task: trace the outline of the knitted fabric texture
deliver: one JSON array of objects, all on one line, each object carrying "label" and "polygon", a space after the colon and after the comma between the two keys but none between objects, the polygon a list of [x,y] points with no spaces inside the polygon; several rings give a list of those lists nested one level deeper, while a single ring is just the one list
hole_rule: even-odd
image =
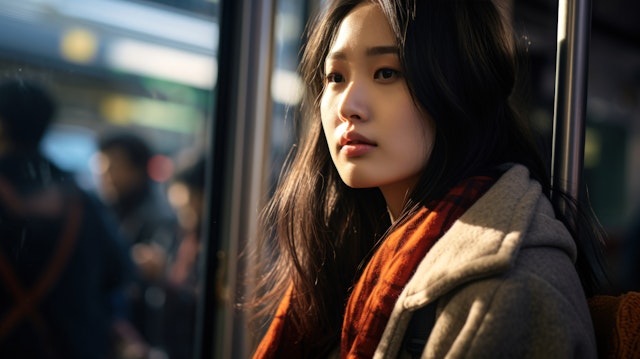
[{"label": "knitted fabric texture", "polygon": [[589,298],[588,302],[596,334],[599,356],[601,358],[613,359],[614,358],[640,358],[640,293],[636,292],[629,292],[623,295],[616,296],[600,295]]}]

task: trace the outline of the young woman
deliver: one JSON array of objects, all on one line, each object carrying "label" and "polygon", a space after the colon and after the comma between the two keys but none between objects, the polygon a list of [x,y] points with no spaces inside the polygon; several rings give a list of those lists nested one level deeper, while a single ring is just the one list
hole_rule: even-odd
[{"label": "young woman", "polygon": [[396,357],[412,353],[426,357],[588,358],[596,355],[595,340],[585,294],[593,292],[593,281],[580,248],[594,245],[591,238],[574,235],[573,226],[581,217],[558,220],[548,196],[551,189],[544,165],[510,103],[517,70],[511,34],[492,1],[335,0],[311,31],[300,67],[307,87],[304,108],[308,114],[300,143],[264,214],[262,252],[265,268],[256,300],[271,321],[255,353],[255,358],[347,357],[351,358]]}]

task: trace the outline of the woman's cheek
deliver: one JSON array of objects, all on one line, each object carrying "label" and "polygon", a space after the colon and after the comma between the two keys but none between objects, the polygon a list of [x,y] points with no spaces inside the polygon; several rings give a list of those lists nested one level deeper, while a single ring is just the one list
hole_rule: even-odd
[{"label": "woman's cheek", "polygon": [[328,96],[324,96],[321,98],[320,109],[320,114],[322,122],[323,127],[325,131],[329,130],[332,126],[331,125],[332,112],[330,104],[330,102],[327,97]]}]

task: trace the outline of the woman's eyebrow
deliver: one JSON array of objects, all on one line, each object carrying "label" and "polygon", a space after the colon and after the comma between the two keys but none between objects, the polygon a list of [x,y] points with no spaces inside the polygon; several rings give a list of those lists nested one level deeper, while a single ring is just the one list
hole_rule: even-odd
[{"label": "woman's eyebrow", "polygon": [[389,54],[398,54],[399,50],[397,46],[377,46],[373,47],[367,48],[366,53],[367,56],[375,56]]},{"label": "woman's eyebrow", "polygon": [[[367,48],[365,52],[366,56],[377,56],[389,54],[398,54],[399,50],[397,46],[392,45],[388,46],[376,46]],[[347,57],[346,53],[342,51],[333,51],[328,54],[326,58],[333,60],[345,60]]]}]

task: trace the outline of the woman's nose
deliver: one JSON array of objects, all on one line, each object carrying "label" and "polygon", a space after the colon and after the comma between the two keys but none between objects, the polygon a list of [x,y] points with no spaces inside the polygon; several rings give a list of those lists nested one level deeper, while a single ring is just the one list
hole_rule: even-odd
[{"label": "woman's nose", "polygon": [[368,100],[369,100],[368,92],[365,84],[360,82],[352,81],[349,84],[343,93],[342,93],[339,105],[339,111],[340,119],[344,121],[366,121],[369,116]]}]

